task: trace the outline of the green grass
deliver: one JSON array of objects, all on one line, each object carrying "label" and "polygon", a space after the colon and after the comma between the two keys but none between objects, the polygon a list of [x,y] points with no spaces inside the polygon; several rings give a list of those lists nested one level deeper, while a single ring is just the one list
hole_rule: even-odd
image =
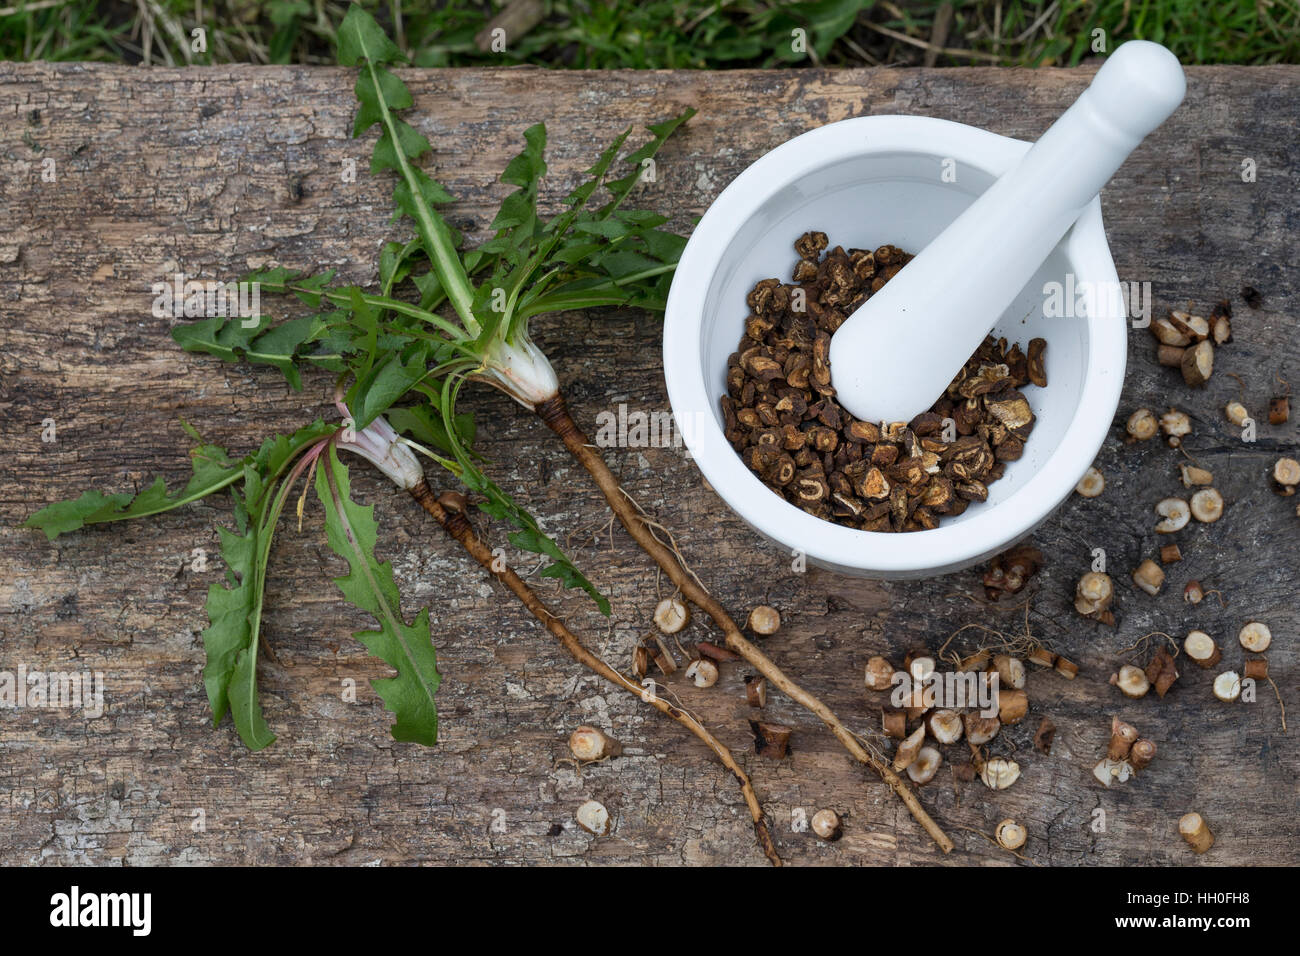
[{"label": "green grass", "polygon": [[[1107,52],[1126,39],[1152,39],[1168,45],[1186,64],[1300,63],[1300,0],[1057,0],[1051,3],[840,0],[714,3],[690,0],[541,0],[543,20],[521,37],[509,38],[505,52],[480,51],[474,38],[502,4],[495,2],[418,3],[407,0],[366,1],[363,5],[374,11],[416,63],[425,66],[530,63],[559,68],[709,68],[817,65],[844,66],[922,64],[928,58],[937,65],[1075,65],[1093,54],[1094,30],[1105,30]],[[346,3],[323,0],[0,0],[0,60],[89,60],[176,65],[226,63],[332,63],[333,25],[342,20]],[[207,51],[193,51],[190,32],[200,25],[207,28]],[[946,37],[935,36],[936,16],[943,5],[951,8]],[[806,50],[792,50],[792,30],[805,30]]]}]

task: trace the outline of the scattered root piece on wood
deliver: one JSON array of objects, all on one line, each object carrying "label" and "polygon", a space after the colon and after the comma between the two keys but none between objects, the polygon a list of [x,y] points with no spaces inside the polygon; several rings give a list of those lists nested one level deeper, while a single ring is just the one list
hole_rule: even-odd
[{"label": "scattered root piece on wood", "polygon": [[779,760],[787,756],[789,748],[789,739],[793,730],[787,726],[770,722],[751,720],[750,725],[753,734],[755,751],[759,756]]},{"label": "scattered root piece on wood", "polygon": [[1029,702],[1028,697],[1025,691],[1020,689],[999,689],[998,696],[999,713],[998,718],[1003,725],[1011,725],[1019,723],[1028,714]]},{"label": "scattered root piece on wood", "polygon": [[706,657],[702,657],[688,664],[685,673],[686,678],[692,681],[697,688],[708,688],[714,686],[719,678],[719,670],[717,664],[712,660]]},{"label": "scattered root piece on wood", "polygon": [[1011,851],[1017,851],[1023,847],[1027,839],[1027,833],[1026,828],[1009,818],[1001,821],[995,831],[996,842],[1004,849]]},{"label": "scattered root piece on wood", "polygon": [[607,836],[611,829],[611,817],[605,806],[596,800],[589,800],[581,805],[577,810],[575,816],[576,821],[581,828],[596,836]]},{"label": "scattered root piece on wood", "polygon": [[1110,682],[1121,690],[1127,697],[1137,699],[1146,695],[1150,688],[1150,683],[1144,670],[1134,665],[1124,665],[1111,677]]},{"label": "scattered root piece on wood", "polygon": [[751,707],[762,708],[766,706],[767,696],[767,684],[766,679],[760,675],[748,675],[744,678],[747,701]]},{"label": "scattered root piece on wood", "polygon": [[573,731],[569,739],[569,748],[575,759],[582,763],[594,762],[621,755],[623,750],[620,742],[592,726],[583,725]]},{"label": "scattered root piece on wood", "polygon": [[1007,789],[1014,784],[1020,775],[1020,766],[1016,761],[1001,757],[995,757],[984,762],[980,772],[981,779],[990,789],[997,790]]},{"label": "scattered root piece on wood", "polygon": [[769,636],[776,633],[779,629],[781,624],[780,614],[776,609],[766,605],[759,605],[752,609],[748,617],[746,627],[754,633],[761,636]]},{"label": "scattered root piece on wood", "polygon": [[1036,749],[1045,754],[1050,754],[1052,745],[1057,728],[1050,718],[1043,717],[1037,730],[1033,741]]},{"label": "scattered root piece on wood", "polygon": [[907,768],[907,773],[910,779],[919,786],[927,783],[935,776],[942,761],[942,756],[936,747],[925,746],[920,749],[915,758]]},{"label": "scattered root piece on wood", "polygon": [[1271,645],[1271,631],[1266,624],[1256,621],[1251,621],[1242,627],[1239,633],[1239,642],[1244,649],[1252,653],[1263,653]]},{"label": "scattered root piece on wood", "polygon": [[1174,663],[1174,657],[1163,643],[1157,650],[1145,670],[1146,676],[1159,697],[1163,698],[1173,684],[1180,676]]},{"label": "scattered root piece on wood", "polygon": [[1184,641],[1183,648],[1188,657],[1203,669],[1208,669],[1217,665],[1222,657],[1221,652],[1213,638],[1206,632],[1199,630],[1191,630]]},{"label": "scattered root piece on wood", "polygon": [[684,602],[675,597],[662,599],[658,602],[653,616],[654,622],[662,633],[670,635],[678,633],[689,623],[690,615],[689,609]]},{"label": "scattered root piece on wood", "polygon": [[[1150,596],[1157,596],[1165,580],[1164,571],[1151,559],[1147,558],[1131,573],[1134,584]],[[1182,521],[1186,521],[1185,515]]]},{"label": "scattered root piece on wood", "polygon": [[1232,702],[1237,700],[1240,695],[1241,689],[1240,677],[1235,671],[1226,671],[1216,676],[1213,685],[1213,693],[1216,698],[1224,702]]},{"label": "scattered root piece on wood", "polygon": [[1134,726],[1123,721],[1116,717],[1112,717],[1111,735],[1107,750],[1107,756],[1109,760],[1120,761],[1127,759],[1133,744],[1138,738],[1138,731]]},{"label": "scattered root piece on wood", "polygon": [[1135,771],[1140,771],[1150,764],[1155,757],[1157,748],[1154,742],[1145,737],[1134,742],[1129,754],[1129,762]]},{"label": "scattered root piece on wood", "polygon": [[1180,818],[1178,825],[1179,832],[1182,837],[1198,856],[1205,853],[1213,846],[1215,839],[1208,825],[1198,812],[1189,812]]},{"label": "scattered root piece on wood", "polygon": [[828,842],[834,842],[842,837],[842,822],[838,813],[831,809],[824,809],[815,813],[811,821],[811,829],[819,838]]}]

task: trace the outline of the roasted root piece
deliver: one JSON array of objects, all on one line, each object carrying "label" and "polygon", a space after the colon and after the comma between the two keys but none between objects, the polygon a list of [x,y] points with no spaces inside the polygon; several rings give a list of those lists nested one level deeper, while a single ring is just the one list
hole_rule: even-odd
[{"label": "roasted root piece", "polygon": [[1173,656],[1165,645],[1161,645],[1154,654],[1145,671],[1145,675],[1159,697],[1163,698],[1179,675],[1175,665]]},{"label": "roasted root piece", "polygon": [[1007,466],[1021,458],[1036,420],[1023,388],[1046,385],[1045,340],[1032,339],[1026,351],[1004,339],[986,338],[931,408],[908,421],[880,423],[857,420],[837,402],[828,356],[832,336],[850,313],[907,264],[911,256],[890,245],[871,250],[831,247],[825,233],[809,232],[794,243],[799,258],[790,283],[767,277],[756,284],[745,299],[750,311],[735,352],[727,359],[726,394],[720,398],[724,435],[743,462],[778,497],[818,518],[872,532],[930,531],[971,504],[987,500],[990,484],[1002,477]]},{"label": "roasted root piece", "polygon": [[1022,590],[1029,580],[1043,564],[1043,554],[1037,549],[1023,544],[996,556],[991,562],[983,577],[985,593],[989,600],[996,601],[1003,594],[1015,594]]}]

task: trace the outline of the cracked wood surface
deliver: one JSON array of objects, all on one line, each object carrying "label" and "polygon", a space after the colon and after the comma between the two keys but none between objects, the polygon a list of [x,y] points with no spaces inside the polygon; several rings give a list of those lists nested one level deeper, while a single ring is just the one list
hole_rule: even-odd
[{"label": "cracked wood surface", "polygon": [[[89,487],[130,491],[159,471],[174,483],[189,473],[179,416],[235,451],[328,412],[326,375],[293,394],[278,374],[183,353],[150,311],[150,286],[172,274],[227,278],[266,263],[339,270],[344,279],[370,284],[389,215],[391,182],[367,175],[369,143],[350,140],[352,74],[325,68],[154,69],[0,64],[0,448],[0,669],[102,671],[105,715],[38,709],[0,710],[0,863],[763,863],[733,780],[680,728],[583,672],[404,497],[356,467],[357,496],[378,506],[382,555],[395,563],[407,613],[430,603],[442,671],[440,746],[397,745],[367,680],[385,673],[349,635],[365,621],[343,607],[328,577],[341,569],[322,541],[319,509],[309,509],[303,535],[285,524],[269,577],[261,695],[277,744],[248,754],[227,723],[211,729],[201,681],[204,594],[222,574],[215,527],[229,517],[222,499],[142,522],[87,529],[53,542],[16,526],[36,508]],[[1030,675],[1031,717],[995,742],[1023,764],[1021,782],[996,795],[943,769],[921,798],[958,846],[944,859],[878,778],[852,762],[815,719],[773,693],[767,717],[794,727],[791,757],[776,763],[753,755],[740,666],[730,664],[711,691],[671,685],[748,767],[789,863],[1020,864],[977,834],[1012,816],[1029,828],[1028,858],[1053,865],[1300,862],[1297,752],[1268,686],[1254,705],[1219,705],[1210,696],[1211,673],[1190,667],[1166,699],[1123,700],[1106,682],[1125,648],[1150,631],[1208,630],[1238,667],[1237,628],[1252,617],[1272,625],[1271,669],[1294,716],[1299,575],[1294,500],[1274,497],[1266,476],[1273,459],[1296,448],[1296,425],[1260,426],[1259,442],[1243,445],[1220,411],[1239,396],[1258,419],[1295,364],[1299,67],[1190,69],[1188,102],[1121,169],[1102,199],[1120,277],[1152,283],[1156,310],[1234,298],[1236,342],[1220,350],[1210,386],[1194,393],[1154,361],[1148,333],[1135,330],[1124,400],[1099,462],[1109,484],[1098,500],[1071,499],[1033,538],[1049,561],[1029,589],[1028,627],[1082,667],[1077,681]],[[854,114],[902,112],[950,118],[1033,139],[1086,85],[1090,71],[938,70],[557,73],[512,69],[407,72],[416,107],[408,116],[435,144],[429,166],[461,201],[452,218],[478,239],[504,189],[495,180],[528,124],[545,119],[551,142],[542,202],[551,209],[615,132],[695,106],[701,112],[663,153],[645,203],[671,211],[683,229],[746,164],[801,131]],[[861,687],[866,658],[940,643],[966,623],[1016,632],[1027,622],[1022,607],[984,606],[975,570],[925,582],[881,583],[790,571],[789,557],[757,538],[716,499],[679,448],[606,450],[607,458],[645,508],[671,528],[702,579],[738,617],[759,600],[776,605],[787,623],[763,647],[863,733],[877,730],[880,700]],[[660,583],[649,562],[609,520],[596,491],[543,428],[496,393],[478,389],[469,398],[495,478],[529,504],[614,602],[610,622],[581,599],[534,583],[617,668],[647,630]],[[538,324],[579,421],[590,429],[602,409],[666,409],[656,319],[610,311],[553,316]],[[1133,589],[1127,571],[1157,548],[1152,504],[1177,491],[1177,453],[1157,441],[1125,447],[1121,422],[1138,404],[1184,407],[1196,423],[1186,448],[1215,473],[1228,503],[1224,519],[1179,534],[1184,556],[1155,600]],[[1090,777],[1116,712],[1159,744],[1156,762],[1127,786],[1104,790]],[[1105,547],[1118,589],[1116,631],[1077,618],[1070,596],[1095,547]],[[587,721],[624,740],[624,756],[578,771],[567,759],[567,733]],[[1175,834],[1178,815],[1196,808],[1219,837],[1209,855],[1195,859]],[[587,798],[602,799],[616,819],[612,835],[598,840],[573,825],[573,811]],[[844,839],[828,846],[792,824],[826,806],[846,816]],[[1223,593],[1194,608],[1178,598],[1191,577]],[[1032,750],[1041,716],[1059,727],[1050,757]],[[1263,308],[1246,309],[1236,292],[1246,282],[1263,292]],[[1241,181],[1245,158],[1257,164],[1257,182]],[[41,441],[43,420],[54,419],[57,441]],[[206,549],[207,570],[191,568],[193,549]],[[340,181],[347,160],[358,164],[356,183]],[[697,620],[688,640],[718,636]],[[356,681],[357,703],[341,699],[345,680]]]}]

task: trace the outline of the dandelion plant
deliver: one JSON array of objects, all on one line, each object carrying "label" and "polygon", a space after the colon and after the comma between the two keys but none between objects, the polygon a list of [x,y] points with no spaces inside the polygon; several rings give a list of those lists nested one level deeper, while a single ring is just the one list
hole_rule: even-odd
[{"label": "dandelion plant", "polygon": [[[678,552],[663,542],[569,413],[552,365],[530,337],[528,323],[536,315],[562,309],[625,305],[660,311],[665,307],[669,278],[686,241],[663,228],[668,217],[625,208],[625,202],[642,177],[642,169],[693,111],[649,128],[653,138],[627,158],[632,169],[620,178],[607,178],[628,133],[618,138],[588,171],[585,181],[565,198],[563,211],[546,220],[538,214],[538,183],[544,173],[545,127],[533,126],[524,133],[525,148],[506,168],[501,181],[517,188],[505,199],[492,224],[493,237],[478,248],[460,252],[456,235],[437,210],[453,198],[417,164],[431,144],[396,114],[413,104],[408,90],[387,67],[402,56],[370,17],[354,5],[340,30],[340,63],[358,67],[356,136],[380,125],[371,172],[393,171],[397,179],[394,194],[399,213],[413,222],[417,236],[403,246],[390,246],[380,269],[381,288],[389,291],[402,268],[421,292],[418,310],[393,311],[405,323],[422,320],[454,353],[437,371],[442,388],[424,382],[418,387],[441,418],[455,458],[453,469],[471,491],[499,493],[474,465],[456,429],[456,401],[465,380],[486,381],[534,413],[557,435],[571,455],[587,470],[621,524],[688,600],[704,610],[724,634],[726,646],[750,663],[775,686],[821,719],[851,755],[878,773],[945,853],[954,846],[893,769],[863,744],[825,703],[789,678],[767,655],[748,640],[728,612],[687,569]],[[496,514],[511,517],[507,506],[491,501]],[[578,574],[556,565],[556,575]],[[287,282],[285,290],[301,293],[300,287]],[[602,201],[592,205],[603,186]]]}]

